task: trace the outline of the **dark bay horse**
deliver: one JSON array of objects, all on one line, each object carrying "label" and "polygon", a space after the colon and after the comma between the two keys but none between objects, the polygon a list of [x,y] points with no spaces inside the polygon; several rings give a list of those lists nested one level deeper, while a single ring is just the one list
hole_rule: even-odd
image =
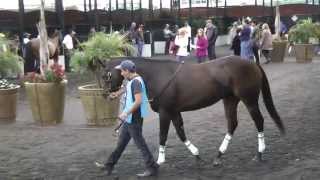
[{"label": "dark bay horse", "polygon": [[[242,59],[236,56],[229,56],[201,64],[178,63],[173,61],[130,58],[136,65],[138,74],[142,76],[145,82],[150,103],[152,109],[159,114],[160,120],[160,143],[158,161],[159,164],[165,162],[165,147],[170,123],[172,122],[180,139],[195,156],[199,156],[199,151],[186,137],[184,130],[181,112],[195,110],[209,106],[217,102],[221,99],[223,100],[228,129],[219,149],[215,164],[220,164],[221,157],[225,152],[238,124],[237,117],[237,106],[241,100],[247,108],[255,124],[258,131],[258,147],[257,160],[261,160],[261,156],[265,149],[264,134],[264,119],[260,111],[258,101],[260,92],[262,92],[264,103],[270,115],[282,134],[286,133],[281,119],[274,106],[268,81],[265,73],[261,66]],[[106,63],[107,81],[107,86],[111,92],[116,91],[120,86],[123,79],[120,74],[119,70],[113,68],[120,63],[122,59],[116,59]]]},{"label": "dark bay horse", "polygon": [[[24,68],[25,73],[32,72],[40,72],[40,57],[39,53],[40,45],[40,39],[38,38],[33,38],[26,44],[24,58],[25,61]],[[54,62],[58,62],[59,52],[60,47],[59,46],[59,31],[55,31],[53,34],[48,40],[49,58],[54,60]]]}]

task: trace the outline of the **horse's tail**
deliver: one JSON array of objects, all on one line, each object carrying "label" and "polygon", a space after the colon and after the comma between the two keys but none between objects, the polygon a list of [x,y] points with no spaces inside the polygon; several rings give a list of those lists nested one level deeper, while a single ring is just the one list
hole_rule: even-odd
[{"label": "horse's tail", "polygon": [[258,65],[259,68],[262,74],[262,92],[264,103],[270,115],[279,129],[282,135],[286,134],[285,133],[285,129],[281,119],[274,105],[272,97],[268,80],[266,75],[264,71],[260,65]]}]

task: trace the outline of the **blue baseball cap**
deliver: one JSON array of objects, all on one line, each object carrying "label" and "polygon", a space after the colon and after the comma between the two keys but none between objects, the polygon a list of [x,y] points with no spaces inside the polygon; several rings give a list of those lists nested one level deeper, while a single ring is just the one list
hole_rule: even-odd
[{"label": "blue baseball cap", "polygon": [[134,62],[133,62],[130,60],[125,60],[121,62],[119,66],[118,64],[115,68],[116,69],[120,69],[124,70],[125,69],[131,71],[135,71],[136,69]]}]

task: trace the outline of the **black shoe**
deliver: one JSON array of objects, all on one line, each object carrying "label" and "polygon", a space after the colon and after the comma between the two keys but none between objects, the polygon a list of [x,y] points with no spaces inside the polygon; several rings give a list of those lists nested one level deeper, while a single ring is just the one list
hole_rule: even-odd
[{"label": "black shoe", "polygon": [[156,176],[158,172],[159,165],[156,163],[155,164],[153,167],[149,168],[148,168],[142,173],[136,175],[139,177],[145,177]]},{"label": "black shoe", "polygon": [[144,172],[136,175],[139,177],[145,177],[156,176],[157,175],[157,171],[153,171],[148,169],[144,171]]},{"label": "black shoe", "polygon": [[95,164],[95,166],[104,171],[106,171],[108,176],[111,175],[111,174],[113,170],[113,166],[104,164],[96,161]]}]

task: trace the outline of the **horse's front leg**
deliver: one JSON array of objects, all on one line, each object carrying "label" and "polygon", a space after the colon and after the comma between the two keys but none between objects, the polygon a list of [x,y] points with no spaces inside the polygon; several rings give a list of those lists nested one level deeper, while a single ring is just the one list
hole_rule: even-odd
[{"label": "horse's front leg", "polygon": [[160,124],[160,140],[159,153],[157,162],[159,165],[165,162],[165,157],[166,143],[169,129],[171,120],[172,117],[168,111],[164,110],[160,110],[159,112]]},{"label": "horse's front leg", "polygon": [[176,113],[172,120],[173,123],[177,133],[180,139],[186,146],[193,155],[198,157],[199,156],[199,152],[198,148],[193,145],[186,137],[183,124],[183,120],[180,112],[179,112],[177,113]]}]

